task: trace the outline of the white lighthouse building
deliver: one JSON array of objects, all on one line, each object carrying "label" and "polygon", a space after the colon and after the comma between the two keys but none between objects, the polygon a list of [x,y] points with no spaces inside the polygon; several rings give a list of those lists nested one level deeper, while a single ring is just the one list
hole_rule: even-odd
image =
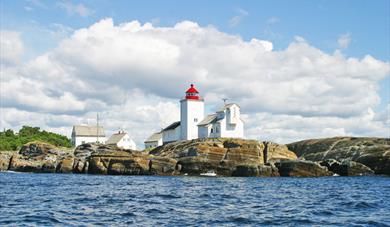
[{"label": "white lighthouse building", "polygon": [[[185,97],[180,100],[180,121],[174,122],[161,131],[162,137],[162,143],[164,144],[180,140],[190,140],[200,138],[219,138],[223,137],[236,138],[244,138],[244,123],[241,119],[240,114],[240,106],[234,103],[225,104],[220,110],[213,114],[207,115],[205,118],[204,107],[204,100],[200,97],[199,93],[192,83],[190,87],[185,93]],[[145,146],[148,146],[147,141],[145,141]]]},{"label": "white lighthouse building", "polygon": [[185,98],[180,101],[180,110],[181,108],[180,117],[180,140],[190,140],[198,138],[198,123],[203,120],[204,116],[204,100],[199,96],[199,92],[195,88],[192,83],[191,86],[186,92]]}]

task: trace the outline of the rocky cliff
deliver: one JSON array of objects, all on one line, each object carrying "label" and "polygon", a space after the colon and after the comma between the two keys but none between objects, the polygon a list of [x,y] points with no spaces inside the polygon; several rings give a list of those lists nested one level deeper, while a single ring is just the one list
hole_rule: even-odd
[{"label": "rocky cliff", "polygon": [[193,175],[198,176],[211,170],[221,176],[285,176],[306,177],[329,176],[335,173],[345,176],[358,175],[368,175],[374,172],[380,174],[389,174],[389,139],[357,139],[344,137],[319,140],[303,141],[287,145],[251,140],[221,138],[215,139],[199,139],[188,141],[180,141],[167,144],[149,151],[124,150],[112,145],[86,144],[81,145],[74,150],[58,148],[48,144],[36,142],[27,144],[18,152],[0,152],[0,170],[7,170],[29,172],[110,174],[115,175]]},{"label": "rocky cliff", "polygon": [[153,150],[149,153],[158,156],[172,158],[177,160],[179,169],[182,174],[198,175],[205,172],[212,170],[219,175],[228,176],[278,176],[279,174],[273,163],[282,160],[296,159],[297,157],[293,152],[289,151],[285,145],[281,145],[269,142],[261,142],[254,140],[231,139],[219,138],[217,139],[201,139],[189,141],[182,141],[171,143]]},{"label": "rocky cliff", "polygon": [[261,142],[253,140],[231,139],[200,139],[196,140],[174,142],[147,152],[120,149],[115,146],[109,145],[85,144],[78,147],[73,151],[60,149],[44,143],[28,143],[17,153],[0,153],[0,169],[5,170],[32,172],[81,173],[100,174],[137,175],[198,175],[212,170],[221,176],[279,176],[278,170],[273,163],[282,160],[297,159],[296,155],[285,146],[269,142]]},{"label": "rocky cliff", "polygon": [[59,148],[49,144],[40,142],[31,142],[24,145],[18,153],[13,153],[9,160],[8,170],[24,172],[46,172],[50,173],[59,172],[69,172],[72,170],[72,166],[67,165],[69,159],[73,159],[73,152],[71,149]]},{"label": "rocky cliff", "polygon": [[358,138],[354,137],[333,137],[335,138],[316,139],[306,140],[292,143],[287,145],[288,149],[295,152],[299,158],[318,162],[330,160],[335,160],[339,162],[344,162],[344,168],[354,165],[356,169],[356,164],[345,164],[346,162],[351,161],[362,164],[372,169],[377,174],[385,174],[390,175],[390,139],[386,138],[366,138],[362,137]]},{"label": "rocky cliff", "polygon": [[170,143],[164,146],[159,147],[147,153],[132,151],[121,150],[107,146],[102,146],[92,153],[88,161],[88,173],[97,174],[119,174],[142,175],[178,175],[182,174],[200,176],[198,175],[212,170],[221,176],[279,176],[278,170],[270,161],[295,159],[297,158],[295,154],[287,149],[286,145],[281,145],[270,143],[264,143],[253,140],[231,139],[197,139],[199,140],[181,141]]}]

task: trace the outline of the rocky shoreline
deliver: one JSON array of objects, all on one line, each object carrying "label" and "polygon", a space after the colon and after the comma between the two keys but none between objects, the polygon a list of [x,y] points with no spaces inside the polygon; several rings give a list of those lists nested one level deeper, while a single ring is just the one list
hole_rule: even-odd
[{"label": "rocky shoreline", "polygon": [[46,143],[34,142],[25,145],[18,151],[0,152],[0,171],[8,171],[46,173],[104,174],[115,175],[167,175],[171,176],[180,175],[198,176],[203,173],[213,171],[219,176],[273,177],[281,176],[308,177],[330,176],[334,175],[349,176],[380,174],[390,175],[390,140],[378,138],[335,137],[326,139],[308,140],[285,145],[268,142],[263,142],[252,140],[221,138],[217,139],[200,139],[188,141],[180,141],[167,144],[149,151],[124,150],[111,145],[84,144],[73,150],[58,148]]}]

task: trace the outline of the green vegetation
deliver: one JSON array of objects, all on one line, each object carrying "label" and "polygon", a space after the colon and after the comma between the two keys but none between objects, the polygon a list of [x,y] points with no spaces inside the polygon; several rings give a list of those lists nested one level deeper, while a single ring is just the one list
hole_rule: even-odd
[{"label": "green vegetation", "polygon": [[10,129],[0,132],[0,150],[4,151],[5,150],[17,150],[21,148],[25,144],[29,142],[36,141],[40,141],[52,144],[53,145],[61,147],[71,147],[71,143],[70,139],[65,136],[43,130],[38,127],[23,126],[18,133],[14,133],[14,131]]}]

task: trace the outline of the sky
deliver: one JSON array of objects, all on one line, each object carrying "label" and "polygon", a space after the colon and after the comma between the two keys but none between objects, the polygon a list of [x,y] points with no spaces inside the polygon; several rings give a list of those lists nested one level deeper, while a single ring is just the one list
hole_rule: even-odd
[{"label": "sky", "polygon": [[22,125],[31,125],[69,136],[73,125],[88,123],[95,124],[97,112],[108,135],[120,129],[126,130],[141,149],[145,139],[151,134],[179,119],[179,101],[190,83],[194,83],[205,100],[207,113],[212,113],[221,107],[223,97],[240,105],[247,138],[286,143],[304,139],[338,136],[365,136],[390,137],[390,43],[390,1],[344,1],[314,1],[308,0],[286,1],[128,1],[86,0],[82,1],[0,0],[0,43],[1,71],[0,92],[1,96],[0,119],[1,128],[18,130]]}]

